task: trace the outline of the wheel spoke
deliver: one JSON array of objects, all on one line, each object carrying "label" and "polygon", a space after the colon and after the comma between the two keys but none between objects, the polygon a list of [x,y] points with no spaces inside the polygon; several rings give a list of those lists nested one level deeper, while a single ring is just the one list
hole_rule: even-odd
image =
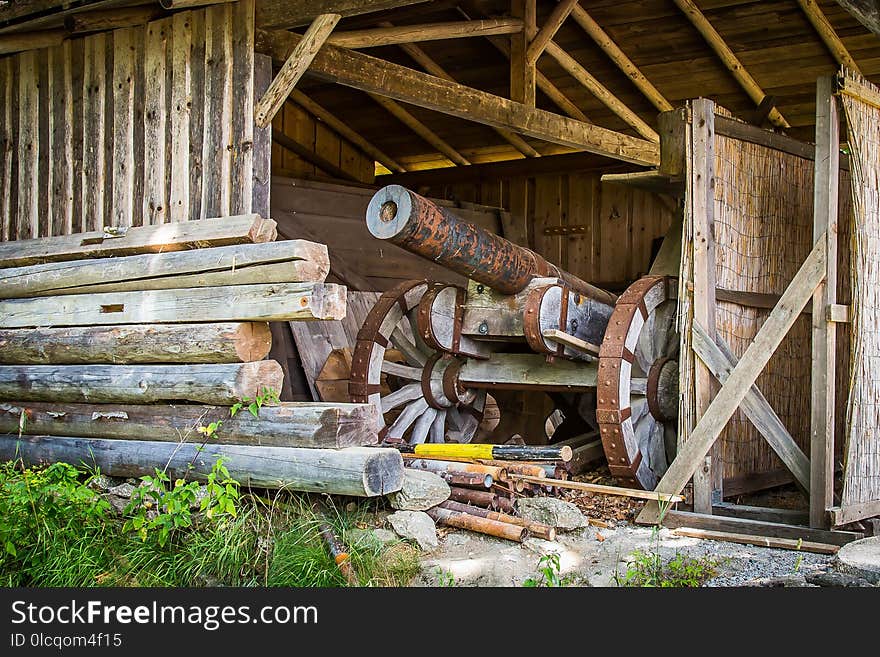
[{"label": "wheel spoke", "polygon": [[389,361],[383,361],[381,368],[382,372],[393,375],[412,380],[421,381],[422,371],[423,370]]},{"label": "wheel spoke", "polygon": [[653,337],[654,347],[654,359],[663,357],[668,355],[668,345],[670,334],[675,334],[674,327],[676,304],[671,302],[667,302],[660,305],[655,311],[656,319],[654,325],[655,332]]},{"label": "wheel spoke", "polygon": [[426,356],[418,349],[414,343],[407,338],[403,331],[401,326],[397,326],[390,336],[390,340],[394,347],[402,353],[410,365],[417,366],[424,366],[427,361]]},{"label": "wheel spoke", "polygon": [[447,411],[447,416],[449,420],[450,427],[459,431],[464,421],[464,419],[456,406],[452,406]]},{"label": "wheel spoke", "polygon": [[645,455],[648,460],[648,464],[650,468],[655,474],[666,470],[667,466],[663,429],[663,425],[656,421],[652,426],[648,438],[647,452]]},{"label": "wheel spoke", "polygon": [[432,426],[437,414],[437,410],[433,408],[427,408],[415,421],[409,444],[419,444],[424,442],[428,436],[429,430]]},{"label": "wheel spoke", "polygon": [[423,395],[420,384],[409,384],[381,398],[381,409],[383,414],[403,404],[417,399]]},{"label": "wheel spoke", "polygon": [[638,397],[631,400],[631,421],[634,426],[648,411],[647,397]]},{"label": "wheel spoke", "polygon": [[430,427],[429,434],[429,442],[441,444],[445,442],[445,427],[447,415],[447,410],[441,410],[436,412],[434,419]]},{"label": "wheel spoke", "polygon": [[417,317],[418,308],[417,306],[407,314],[406,317],[409,323],[409,326],[413,336],[415,345],[426,357],[432,355],[434,350],[429,347],[421,337],[418,326]]},{"label": "wheel spoke", "polygon": [[647,394],[647,378],[632,378],[630,381],[630,391],[631,395],[635,395],[644,396]]},{"label": "wheel spoke", "polygon": [[416,419],[420,415],[428,408],[427,402],[423,397],[408,404],[389,429],[388,434],[388,438],[401,439],[406,431]]}]

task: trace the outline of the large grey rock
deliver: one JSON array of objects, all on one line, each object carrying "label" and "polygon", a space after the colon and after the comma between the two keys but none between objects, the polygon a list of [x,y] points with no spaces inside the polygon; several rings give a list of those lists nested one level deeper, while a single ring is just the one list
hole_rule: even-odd
[{"label": "large grey rock", "polygon": [[88,487],[96,491],[105,492],[116,486],[116,481],[106,475],[101,474],[90,479],[88,483]]},{"label": "large grey rock", "polygon": [[438,547],[439,543],[433,518],[421,511],[400,510],[388,516],[388,520],[396,533],[403,538],[415,540],[422,550],[430,550]]},{"label": "large grey rock", "polygon": [[352,545],[357,545],[369,547],[381,547],[396,542],[400,540],[395,532],[383,528],[369,529],[362,529],[356,528],[349,530],[346,534],[346,540]]},{"label": "large grey rock", "polygon": [[403,482],[401,490],[388,495],[389,502],[393,508],[400,510],[408,510],[423,511],[433,507],[448,499],[451,493],[449,485],[438,475],[432,472],[412,469],[407,468],[404,472]]},{"label": "large grey rock", "polygon": [[873,586],[870,582],[860,577],[843,573],[833,572],[825,572],[806,574],[805,578],[808,583],[824,587],[858,587]]},{"label": "large grey rock", "polygon": [[107,492],[110,494],[127,500],[131,497],[136,487],[129,483],[124,483],[117,486],[110,488]]},{"label": "large grey rock", "polygon": [[522,518],[548,524],[564,531],[578,529],[588,526],[588,520],[573,503],[553,497],[535,497],[531,498],[519,498],[516,503],[519,513]]},{"label": "large grey rock", "polygon": [[880,537],[876,536],[855,541],[843,546],[836,555],[836,567],[841,572],[865,579],[874,584],[880,583]]}]

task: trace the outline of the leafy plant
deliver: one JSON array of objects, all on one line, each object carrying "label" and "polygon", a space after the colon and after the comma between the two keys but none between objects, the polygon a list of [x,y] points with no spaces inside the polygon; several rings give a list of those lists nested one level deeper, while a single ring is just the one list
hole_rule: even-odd
[{"label": "leafy plant", "polygon": [[437,578],[437,585],[440,587],[455,587],[456,585],[455,579],[452,573],[437,566],[435,573]]},{"label": "leafy plant", "polygon": [[539,579],[529,578],[523,582],[523,587],[563,587],[568,585],[573,579],[572,575],[561,576],[561,566],[560,555],[557,553],[548,553],[540,558],[538,565]]},{"label": "leafy plant", "polygon": [[650,552],[636,551],[627,565],[627,571],[622,581],[618,581],[618,585],[630,587],[699,587],[716,574],[716,561],[708,557],[691,557],[678,553],[671,559],[664,561],[658,552]]},{"label": "leafy plant", "polygon": [[241,409],[246,407],[249,412],[255,417],[258,417],[261,407],[270,403],[279,403],[279,393],[273,389],[264,386],[259,393],[252,398],[246,397],[234,404],[230,409],[230,414],[233,418]]}]

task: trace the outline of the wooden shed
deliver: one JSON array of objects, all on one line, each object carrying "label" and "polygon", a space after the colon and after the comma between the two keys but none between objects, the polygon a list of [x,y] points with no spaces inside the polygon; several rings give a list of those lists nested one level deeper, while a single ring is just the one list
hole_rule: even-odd
[{"label": "wooden shed", "polygon": [[[557,267],[618,298],[647,276],[666,277],[678,365],[678,418],[666,420],[675,448],[651,481],[661,493],[688,491],[691,511],[665,513],[667,522],[758,533],[767,520],[828,530],[880,514],[880,438],[875,429],[880,392],[873,380],[880,321],[873,294],[877,245],[877,114],[880,103],[880,13],[875,3],[822,0],[324,0],[24,0],[0,4],[0,240],[11,241],[254,213],[276,221],[279,238],[312,240],[328,245],[331,281],[348,287],[348,314],[343,321],[272,324],[272,353],[285,372],[282,400],[345,401],[359,331],[380,295],[414,278],[468,287],[468,278],[372,236],[364,219],[372,195],[387,185],[400,185],[461,219],[530,249]],[[495,395],[501,418],[486,429],[489,438],[556,428],[582,402],[528,391]],[[793,482],[805,493],[803,509],[785,512],[733,505],[739,495]],[[604,430],[601,375],[591,383],[591,429]],[[643,453],[621,459],[635,473]],[[647,506],[643,518],[656,520],[658,509]]]}]

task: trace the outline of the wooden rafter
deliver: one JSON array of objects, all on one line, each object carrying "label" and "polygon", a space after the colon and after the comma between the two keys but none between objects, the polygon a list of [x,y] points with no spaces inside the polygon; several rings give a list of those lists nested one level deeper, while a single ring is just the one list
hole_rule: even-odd
[{"label": "wooden rafter", "polygon": [[301,91],[294,89],[291,93],[290,100],[298,105],[326,124],[338,134],[360,148],[365,153],[394,173],[407,171],[404,167],[349,127],[346,123],[334,115]]},{"label": "wooden rafter", "polygon": [[398,26],[386,26],[370,29],[339,32],[329,38],[327,43],[352,49],[458,38],[488,36],[520,33],[523,29],[523,20],[505,17],[504,19],[493,19]]},{"label": "wooden rafter", "polygon": [[798,0],[799,5],[837,62],[842,65],[860,74],[862,73],[855,61],[818,5],[814,0]]},{"label": "wooden rafter", "polygon": [[288,29],[308,24],[318,15],[326,13],[336,13],[345,17],[398,8],[427,2],[427,0],[255,0],[255,23],[257,27],[281,29]]},{"label": "wooden rafter", "polygon": [[533,65],[544,51],[546,46],[553,38],[574,8],[578,4],[578,0],[561,0],[554,8],[546,22],[541,28],[535,37],[531,41],[526,52],[525,58],[528,63]]},{"label": "wooden rafter", "polygon": [[550,41],[547,45],[546,52],[556,60],[558,64],[619,117],[645,138],[659,143],[659,134],[645,122],[591,74],[576,60],[554,42]]},{"label": "wooden rafter", "polygon": [[[487,125],[499,127],[561,145],[584,150],[616,159],[647,166],[656,166],[659,162],[659,145],[655,142],[637,138],[532,107],[360,53],[327,45],[316,56],[308,72],[319,78]],[[303,37],[288,32],[258,30],[255,39],[257,51],[272,56],[276,61],[285,59]]]},{"label": "wooden rafter", "polygon": [[[692,0],[673,0],[676,4],[703,37],[753,101],[757,106],[761,103],[766,95],[764,91],[747,71],[744,66],[697,6]],[[775,106],[769,113],[769,119],[773,125],[787,129],[791,126]]]},{"label": "wooden rafter", "polygon": [[620,69],[625,74],[659,111],[668,111],[674,109],[671,104],[653,85],[639,69],[592,17],[589,13],[576,3],[572,11],[572,17]]},{"label": "wooden rafter", "polygon": [[378,93],[368,92],[372,99],[437,150],[455,164],[463,166],[467,166],[471,163],[460,153],[426,126],[397,102]]},{"label": "wooden rafter", "polygon": [[[457,82],[451,75],[418,46],[411,44],[401,44],[401,48],[428,73],[430,74],[452,82]],[[495,131],[526,157],[538,157],[541,155],[519,136],[505,129],[495,128]]]},{"label": "wooden rafter", "polygon": [[265,93],[256,104],[254,109],[256,125],[261,129],[267,127],[271,122],[273,118],[308,67],[315,56],[341,18],[340,14],[322,14],[314,20],[302,38],[286,60],[278,74],[274,79]]}]

